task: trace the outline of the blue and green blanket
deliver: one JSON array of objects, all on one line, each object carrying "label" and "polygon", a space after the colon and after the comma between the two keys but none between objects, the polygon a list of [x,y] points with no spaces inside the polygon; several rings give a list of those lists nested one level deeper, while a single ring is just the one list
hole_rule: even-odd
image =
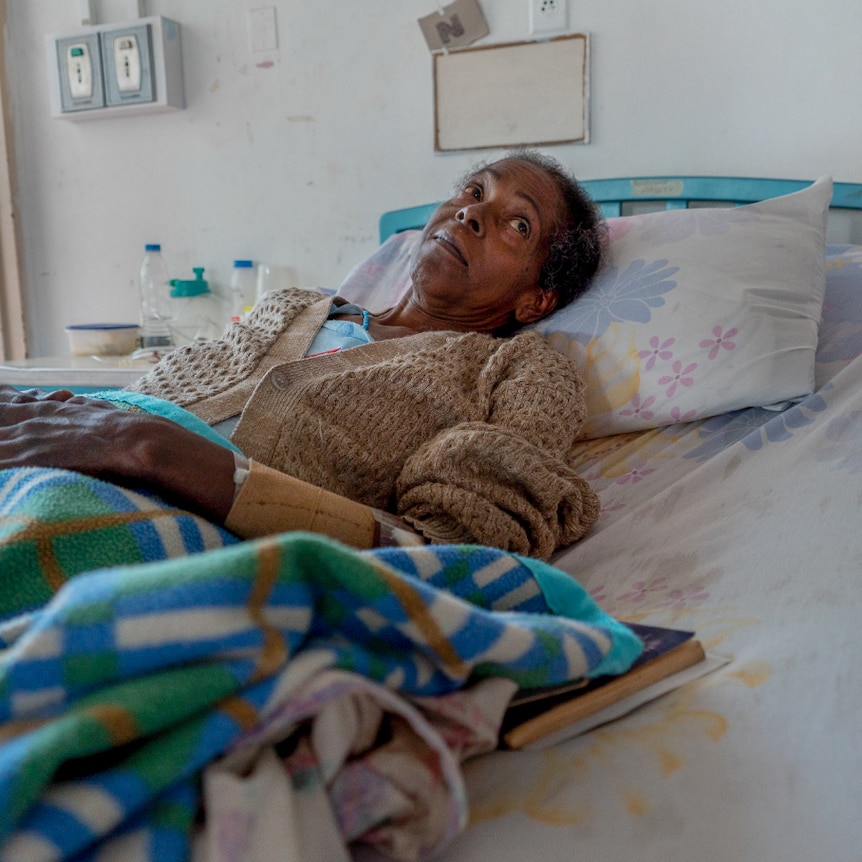
[{"label": "blue and green blanket", "polygon": [[95,480],[54,470],[0,471],[0,580],[5,621],[0,632],[0,860],[95,859],[108,848],[125,858],[166,862],[188,859],[203,771],[255,724],[284,672],[298,656],[316,655],[319,666],[353,671],[408,697],[442,695],[485,677],[505,677],[530,686],[625,670],[642,648],[629,630],[605,614],[571,578],[543,563],[488,548],[447,546],[357,552],[320,536],[295,533],[245,543],[150,496],[123,491]]}]

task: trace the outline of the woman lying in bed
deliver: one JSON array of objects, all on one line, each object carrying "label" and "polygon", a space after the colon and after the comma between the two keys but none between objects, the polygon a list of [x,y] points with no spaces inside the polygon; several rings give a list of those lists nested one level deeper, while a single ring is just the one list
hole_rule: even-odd
[{"label": "woman lying in bed", "polygon": [[544,558],[581,537],[597,519],[599,500],[566,461],[584,417],[583,385],[577,367],[533,332],[516,332],[581,294],[600,264],[601,223],[586,195],[554,160],[521,150],[473,172],[429,220],[413,264],[411,291],[394,308],[375,314],[308,290],[283,290],[263,297],[245,324],[233,324],[219,341],[201,342],[173,351],[130,389],[181,406],[226,434],[250,461],[172,421],[70,393],[0,391],[0,468],[31,466],[66,468],[129,486],[145,486],[243,537],[293,529],[318,529],[362,547],[381,541],[375,510],[398,516],[428,541],[479,543]]}]

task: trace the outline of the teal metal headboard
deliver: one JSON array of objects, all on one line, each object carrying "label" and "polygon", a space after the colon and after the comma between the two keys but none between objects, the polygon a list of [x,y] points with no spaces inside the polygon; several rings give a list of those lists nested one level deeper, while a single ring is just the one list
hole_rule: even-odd
[{"label": "teal metal headboard", "polygon": [[[746,204],[798,191],[810,185],[810,181],[799,180],[712,177],[646,177],[640,178],[587,180],[580,183],[598,205],[605,218],[622,215],[624,203],[647,202],[659,209],[681,209],[697,203]],[[379,226],[381,242],[394,233],[423,227],[436,207],[436,203],[389,211],[381,216]],[[835,183],[831,208],[862,210],[862,184],[850,183]]]}]

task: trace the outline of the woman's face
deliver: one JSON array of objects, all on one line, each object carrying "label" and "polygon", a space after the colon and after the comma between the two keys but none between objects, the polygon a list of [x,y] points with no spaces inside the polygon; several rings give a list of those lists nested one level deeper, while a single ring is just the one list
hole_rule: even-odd
[{"label": "woman's face", "polygon": [[562,196],[553,179],[542,169],[530,163],[514,159],[504,159],[479,170],[468,178],[452,199],[441,204],[425,227],[414,259],[412,301],[426,313],[458,330],[492,332],[515,321],[522,326],[552,311],[556,300],[554,294],[543,292],[537,283],[547,254],[548,243],[562,216],[564,204]]}]

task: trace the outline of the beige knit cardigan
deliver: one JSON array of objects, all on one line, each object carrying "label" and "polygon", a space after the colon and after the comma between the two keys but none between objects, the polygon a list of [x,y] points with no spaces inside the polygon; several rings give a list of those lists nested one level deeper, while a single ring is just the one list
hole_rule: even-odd
[{"label": "beige knit cardigan", "polygon": [[270,467],[359,502],[400,515],[432,542],[485,544],[542,558],[582,537],[598,517],[598,497],[569,464],[569,455],[585,415],[583,384],[576,366],[532,331],[504,339],[476,333],[432,332],[375,342],[338,353],[303,358],[334,300],[312,291],[293,289],[267,294],[245,323],[231,325],[219,341],[201,342],[172,352],[130,388],[177,403],[211,424],[242,413],[231,439],[246,455]]}]

